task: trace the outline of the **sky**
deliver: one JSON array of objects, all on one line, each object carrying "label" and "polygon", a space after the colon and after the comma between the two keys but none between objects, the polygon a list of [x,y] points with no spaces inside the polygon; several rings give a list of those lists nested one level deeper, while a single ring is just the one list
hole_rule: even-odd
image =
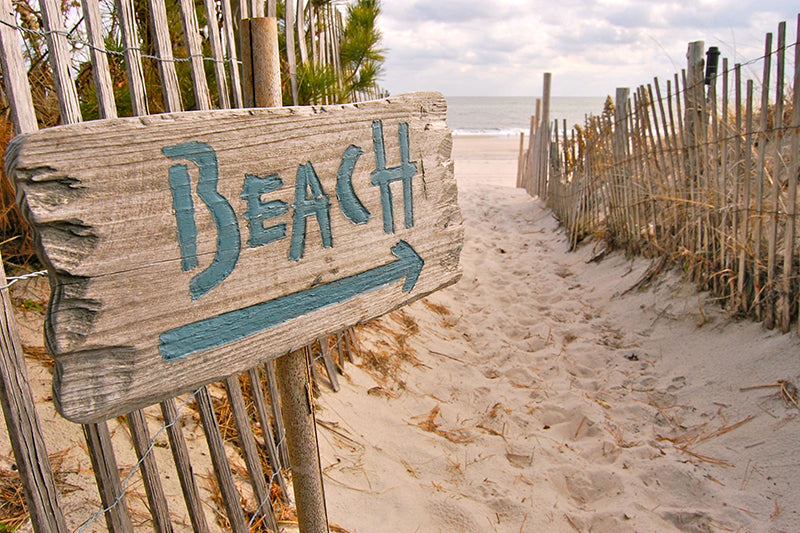
[{"label": "sky", "polygon": [[[665,81],[685,67],[687,46],[690,41],[705,41],[705,47],[716,46],[729,61],[743,63],[763,55],[765,35],[770,32],[777,34],[778,22],[787,21],[787,43],[794,43],[800,4],[795,0],[596,0],[381,0],[382,12],[379,23],[387,56],[381,85],[393,94],[422,90],[437,90],[448,96],[541,96],[544,72],[552,72],[552,95],[557,96],[613,96],[616,87],[634,87],[652,82],[654,75]],[[787,64],[793,64],[793,48],[787,52]]]}]

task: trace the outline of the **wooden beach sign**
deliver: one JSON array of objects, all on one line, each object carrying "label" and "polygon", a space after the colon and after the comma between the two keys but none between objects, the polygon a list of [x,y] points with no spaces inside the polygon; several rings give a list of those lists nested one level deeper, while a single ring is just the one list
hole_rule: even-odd
[{"label": "wooden beach sign", "polygon": [[451,157],[451,136],[445,122],[446,102],[439,93],[413,93],[378,101],[347,105],[203,111],[97,121],[51,128],[13,139],[6,154],[7,169],[17,185],[19,205],[35,231],[39,255],[49,270],[53,291],[45,328],[45,342],[55,359],[54,398],[64,417],[86,423],[117,416],[233,374],[311,343],[316,338],[376,317],[457,281],[463,232]]}]

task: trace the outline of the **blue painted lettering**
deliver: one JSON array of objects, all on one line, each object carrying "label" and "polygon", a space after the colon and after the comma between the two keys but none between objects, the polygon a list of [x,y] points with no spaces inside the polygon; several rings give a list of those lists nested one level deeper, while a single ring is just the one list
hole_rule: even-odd
[{"label": "blue painted lettering", "polygon": [[333,247],[330,217],[330,203],[328,195],[323,191],[321,183],[310,161],[309,162],[299,166],[296,174],[294,210],[292,215],[293,223],[289,254],[290,260],[299,261],[302,257],[304,252],[307,224],[307,217],[315,215],[320,229],[323,248]]},{"label": "blue painted lettering", "polygon": [[396,181],[402,181],[403,189],[404,215],[405,228],[410,228],[414,226],[412,178],[417,174],[417,163],[409,161],[410,156],[408,123],[400,123],[398,127],[399,146],[401,158],[401,165],[386,169],[386,160],[383,129],[382,121],[373,121],[373,142],[376,161],[376,169],[371,174],[371,184],[380,187],[380,193],[382,208],[384,232],[388,234],[394,233],[393,198],[390,184]]},{"label": "blue painted lettering", "polygon": [[364,151],[359,147],[351,144],[344,152],[337,174],[336,191],[341,211],[347,219],[355,224],[367,224],[371,213],[365,208],[356,195],[352,183],[352,177],[355,165]]},{"label": "blue painted lettering", "polygon": [[169,172],[169,183],[173,198],[173,208],[177,222],[178,239],[181,256],[181,264],[183,272],[193,269],[197,266],[197,254],[196,247],[197,229],[194,217],[194,206],[191,188],[191,180],[186,164],[177,164],[170,167]]},{"label": "blue painted lettering", "polygon": [[[217,232],[216,252],[211,265],[191,279],[189,285],[191,298],[195,300],[206,294],[230,275],[238,260],[241,243],[239,229],[235,214],[229,202],[217,190],[219,175],[216,152],[206,143],[195,141],[162,148],[162,153],[173,160],[188,160],[196,164],[199,170],[198,195],[208,208],[214,221]],[[177,204],[181,210],[176,209],[176,216],[182,259],[182,268],[189,269],[196,267],[196,259],[190,260],[186,254],[196,253],[196,227],[194,227],[194,210],[190,200],[186,201],[186,185],[188,173],[186,165],[174,165],[170,171],[170,185],[173,196],[173,206]]]},{"label": "blue painted lettering", "polygon": [[289,206],[286,202],[275,200],[266,202],[262,200],[262,195],[278,190],[284,185],[277,173],[262,177],[246,173],[243,190],[240,196],[247,204],[247,209],[245,217],[249,224],[250,232],[247,244],[251,247],[262,246],[286,237],[287,224],[283,222],[269,227],[264,228],[264,222],[282,215],[289,211]]}]

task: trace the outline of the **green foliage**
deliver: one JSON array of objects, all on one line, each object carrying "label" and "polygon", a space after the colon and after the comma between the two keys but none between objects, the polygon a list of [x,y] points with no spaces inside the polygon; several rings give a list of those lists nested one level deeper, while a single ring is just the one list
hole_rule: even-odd
[{"label": "green foliage", "polygon": [[[337,75],[333,67],[328,65],[315,64],[311,61],[297,65],[298,88],[298,98],[300,105],[307,105],[324,101],[327,96],[329,100],[337,101],[341,100],[337,85]],[[289,100],[291,96],[289,93]]]},{"label": "green foliage", "polygon": [[380,13],[380,5],[379,0],[356,0],[347,8],[347,18],[340,45],[340,57],[344,75],[343,88],[346,94],[353,95],[356,91],[360,91],[377,86],[377,80],[381,73],[384,60],[384,51],[380,46],[381,34],[377,26],[377,18]]},{"label": "green foliage", "polygon": [[[297,68],[298,104],[303,105],[326,102],[344,103],[354,100],[357,92],[377,87],[385,58],[384,51],[380,46],[381,34],[377,27],[377,18],[380,13],[380,4],[378,0],[353,0],[347,7],[346,16],[339,43],[339,61],[342,70],[338,75],[334,66],[312,61],[302,63],[297,46]],[[279,0],[277,7],[279,22],[279,43],[282,57],[281,64],[283,76],[283,98],[286,105],[291,103],[286,56],[285,34],[286,30],[284,21],[285,3]],[[313,25],[317,38],[325,29],[324,18],[317,16],[312,20],[306,16],[304,32],[307,48],[310,50],[319,44],[311,42],[311,26]],[[315,14],[331,5],[331,0],[311,0],[306,3],[306,7],[312,6]]]}]

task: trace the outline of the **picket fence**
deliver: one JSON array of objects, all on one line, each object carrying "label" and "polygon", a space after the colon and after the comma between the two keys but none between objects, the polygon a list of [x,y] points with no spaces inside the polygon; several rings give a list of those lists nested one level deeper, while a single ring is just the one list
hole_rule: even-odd
[{"label": "picket fence", "polygon": [[[132,532],[134,524],[126,497],[131,478],[142,477],[152,521],[146,525],[162,532],[172,531],[176,510],[169,508],[161,483],[161,476],[153,450],[161,433],[166,432],[193,531],[203,532],[211,530],[206,508],[215,504],[202,501],[180,420],[191,415],[185,407],[193,403],[200,418],[222,500],[221,513],[232,531],[279,530],[271,503],[289,496],[284,475],[291,470],[277,389],[282,385],[271,361],[252,368],[242,376],[230,376],[223,384],[236,427],[239,452],[247,468],[256,504],[245,508],[244,499],[234,481],[209,387],[202,387],[187,397],[164,399],[159,405],[164,424],[151,436],[152,412],[135,411],[125,416],[139,461],[122,480],[107,422],[82,425],[102,505],[96,512],[74,524],[65,519],[28,378],[25,358],[14,319],[5,274],[0,266],[0,397],[34,531],[53,532],[95,530],[104,522],[109,531]],[[176,64],[188,63],[195,109],[280,105],[280,78],[277,82],[277,94],[257,94],[267,85],[258,67],[249,57],[237,58],[237,35],[241,27],[263,23],[265,2],[241,1],[233,12],[230,0],[204,1],[207,19],[221,24],[208,24],[201,33],[193,1],[180,0],[179,13],[188,56],[175,58],[171,44],[179,37],[170,35],[164,1],[150,0],[146,3],[152,25],[156,56],[146,56],[137,30],[134,0],[117,0],[115,8],[123,43],[122,50],[106,50],[107,13],[101,14],[98,1],[84,0],[77,26],[85,28],[77,34],[65,30],[60,2],[40,0],[42,28],[21,25],[11,0],[0,0],[0,41],[5,97],[16,134],[33,133],[39,128],[29,85],[28,68],[22,52],[23,36],[33,33],[45,42],[62,124],[82,121],[73,72],[76,51],[91,61],[94,86],[100,118],[116,118],[117,108],[108,59],[120,55],[124,61],[131,107],[135,115],[148,115],[148,96],[142,73],[143,58],[156,61],[165,111],[181,111],[183,107]],[[342,21],[327,2],[312,25],[318,32],[310,37],[320,61],[334,61]],[[331,387],[338,389],[333,352],[338,352],[340,367],[357,342],[350,329],[315,343],[314,359],[323,359]],[[256,416],[252,419],[243,398],[242,383],[249,383]],[[312,348],[306,347],[299,371],[306,374],[313,369]],[[377,96],[377,91],[355,95],[364,99]],[[262,469],[261,453],[266,453],[268,466]],[[264,438],[256,439],[253,429],[259,427]],[[203,47],[212,51],[211,57],[203,57]],[[305,4],[300,1],[298,13],[302,18]],[[274,17],[274,1],[266,3]]]},{"label": "picket fence", "polygon": [[[731,65],[726,57],[719,68],[716,48],[705,51],[703,41],[689,43],[687,68],[664,85],[658,78],[632,92],[626,88],[617,89],[615,99],[608,98],[603,112],[568,131],[566,122],[548,120],[550,74],[544,76],[543,111],[534,118],[528,150],[521,150],[517,185],[545,201],[565,228],[572,248],[589,235],[612,247],[655,258],[651,274],[671,263],[681,266],[702,290],[707,290],[733,313],[763,321],[766,327],[788,331],[797,318],[800,301],[800,247],[797,239],[798,173],[800,169],[800,41],[800,15],[794,43],[786,44],[786,22],[779,23],[776,44],[772,33],[766,35],[763,55],[747,63]],[[761,66],[761,79],[746,79],[746,74]],[[786,55],[794,48],[794,67],[787,69]]]}]

